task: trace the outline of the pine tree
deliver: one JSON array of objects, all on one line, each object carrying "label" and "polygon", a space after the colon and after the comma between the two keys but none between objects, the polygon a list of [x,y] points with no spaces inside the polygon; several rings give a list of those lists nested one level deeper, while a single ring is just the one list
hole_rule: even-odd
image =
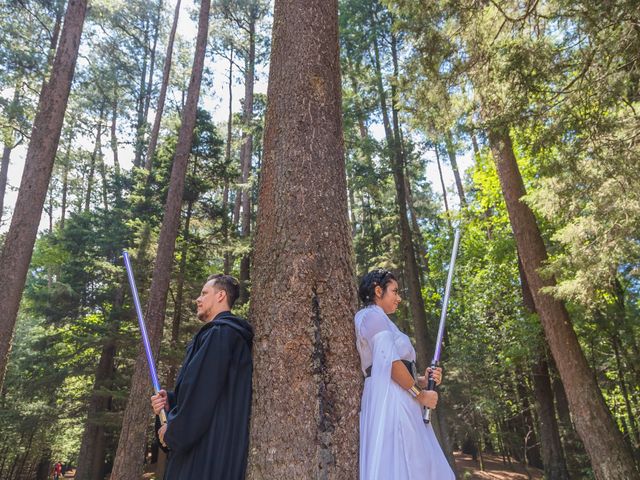
[{"label": "pine tree", "polygon": [[352,322],[355,306],[355,291],[343,153],[338,35],[338,0],[276,0],[264,144],[264,157],[259,195],[250,319],[255,326],[254,355],[255,366],[250,458],[248,478],[313,478],[341,479],[357,477],[357,421],[359,380]]}]

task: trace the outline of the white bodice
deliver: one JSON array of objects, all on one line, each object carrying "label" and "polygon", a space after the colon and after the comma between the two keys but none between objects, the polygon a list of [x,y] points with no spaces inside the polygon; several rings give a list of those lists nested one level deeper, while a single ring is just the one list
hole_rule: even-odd
[{"label": "white bodice", "polygon": [[373,361],[373,348],[374,338],[382,332],[388,332],[392,335],[395,348],[394,356],[393,360],[400,360],[415,361],[416,357],[415,351],[408,336],[399,330],[397,326],[393,323],[380,307],[376,305],[370,305],[358,311],[354,318],[356,338],[356,345],[360,355],[362,372],[366,375],[366,369],[372,365]]}]

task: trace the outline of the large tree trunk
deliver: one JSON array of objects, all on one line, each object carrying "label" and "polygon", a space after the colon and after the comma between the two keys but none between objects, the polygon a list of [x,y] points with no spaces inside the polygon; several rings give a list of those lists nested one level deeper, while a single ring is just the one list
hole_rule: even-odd
[{"label": "large tree trunk", "polygon": [[[252,132],[255,62],[255,38],[256,18],[252,16],[248,21],[249,43],[249,49],[245,64],[245,94],[243,108],[243,138],[240,155],[242,174],[241,181],[243,185],[242,196],[241,238],[248,239],[250,235],[251,223],[251,194],[252,190],[249,184],[250,180],[253,148],[253,137]],[[249,299],[250,252],[241,258],[240,265],[240,293],[238,301],[241,305]]]},{"label": "large tree trunk", "polygon": [[543,288],[555,285],[555,279],[541,277],[539,270],[547,259],[546,248],[532,211],[521,199],[525,194],[524,185],[519,171],[508,130],[495,128],[489,131],[489,141],[495,160],[512,227],[525,272],[550,350],[555,360],[565,388],[577,430],[584,443],[597,479],[608,480],[634,479],[638,475],[631,452],[612,418],[585,358],[567,312],[562,302],[543,292]]},{"label": "large tree trunk", "polygon": [[362,384],[354,342],[353,318],[356,302],[350,231],[347,212],[347,193],[342,135],[341,92],[338,33],[338,0],[276,0],[264,142],[264,155],[258,204],[250,317],[255,327],[254,355],[255,365],[249,479],[357,479],[359,388]]},{"label": "large tree trunk", "polygon": [[19,305],[47,192],[59,140],[76,61],[88,0],[69,0],[59,46],[52,69],[51,78],[43,88],[40,97],[37,114],[34,121],[19,193],[4,247],[0,256],[0,306],[0,388],[4,379],[10,345]]},{"label": "large tree trunk", "polygon": [[153,159],[157,144],[168,86],[169,82],[172,60],[173,47],[178,23],[181,0],[177,0],[175,8],[172,26],[169,37],[167,47],[163,69],[162,81],[153,125],[150,136],[146,157],[146,162],[145,167],[148,172],[151,172],[153,167]]},{"label": "large tree trunk", "polygon": [[[210,0],[202,0],[199,15],[197,40],[191,77],[174,159],[162,226],[158,242],[157,256],[154,268],[146,315],[147,326],[151,348],[155,358],[157,358],[164,322],[166,302],[180,217],[187,163],[190,154],[206,49]],[[145,355],[141,348],[134,368],[129,399],[123,417],[123,424],[111,477],[121,480],[139,480],[142,470],[146,431],[151,415],[149,404],[150,388]]]}]

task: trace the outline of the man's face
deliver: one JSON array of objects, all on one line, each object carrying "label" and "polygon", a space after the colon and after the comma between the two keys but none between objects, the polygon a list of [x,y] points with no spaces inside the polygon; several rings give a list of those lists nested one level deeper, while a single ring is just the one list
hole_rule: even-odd
[{"label": "man's face", "polygon": [[217,288],[211,280],[203,286],[200,296],[196,299],[197,315],[199,320],[205,322],[212,318],[217,306],[224,300],[225,291]]}]

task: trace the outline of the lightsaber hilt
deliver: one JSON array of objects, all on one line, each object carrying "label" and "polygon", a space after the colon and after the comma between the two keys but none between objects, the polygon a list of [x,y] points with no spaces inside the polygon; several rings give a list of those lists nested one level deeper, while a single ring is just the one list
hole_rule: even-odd
[{"label": "lightsaber hilt", "polygon": [[[434,378],[433,373],[439,365],[439,362],[433,361],[430,367],[431,370],[428,377],[426,390],[435,391],[437,386]],[[430,423],[431,417],[431,409],[425,407],[423,410],[423,420],[425,424]]]},{"label": "lightsaber hilt", "polygon": [[167,423],[167,419],[166,412],[164,409],[160,411],[158,415],[160,420],[161,425],[165,425]]},{"label": "lightsaber hilt", "polygon": [[[126,269],[131,290],[142,338],[151,380],[155,394],[158,394],[161,389],[156,370],[150,344],[143,316],[140,302],[133,272],[128,252],[123,250],[123,257]],[[162,426],[167,423],[166,412],[162,409],[158,415]]]}]

